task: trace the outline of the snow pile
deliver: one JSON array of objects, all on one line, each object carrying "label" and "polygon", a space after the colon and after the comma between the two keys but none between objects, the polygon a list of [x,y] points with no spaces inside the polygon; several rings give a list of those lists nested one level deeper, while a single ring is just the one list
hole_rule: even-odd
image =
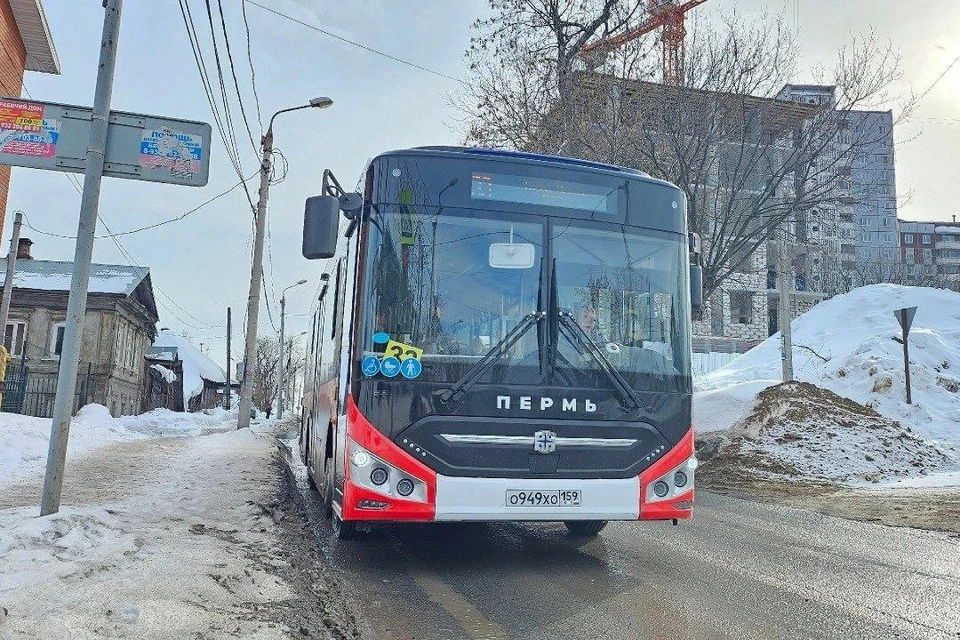
[{"label": "snow pile", "polygon": [[176,412],[163,408],[159,408],[147,413],[135,416],[124,416],[116,419],[126,430],[144,435],[168,437],[175,436],[194,436],[236,430],[237,410],[228,411],[222,408],[209,409],[198,412]]},{"label": "snow pile", "polygon": [[[0,483],[27,475],[42,474],[45,467],[52,421],[48,418],[38,418],[8,413],[0,413],[0,478]],[[92,404],[83,407],[71,421],[68,451],[69,458],[100,448],[114,442],[131,440],[142,436],[127,429],[118,421],[111,417],[106,407]]]},{"label": "snow pile", "polygon": [[183,378],[183,391],[185,404],[189,399],[201,394],[203,390],[203,379],[218,383],[224,383],[226,379],[223,369],[184,338],[176,335],[169,331],[160,331],[153,344],[154,348],[176,347],[179,357],[182,362]]},{"label": "snow pile", "polygon": [[[113,418],[105,406],[92,404],[83,407],[71,421],[68,448],[68,459],[72,460],[81,455],[114,443],[123,442],[151,436],[188,436],[235,430],[237,415],[236,410],[215,409],[192,413],[172,412],[165,409],[158,409],[141,415]],[[30,417],[17,414],[0,413],[0,483],[28,476],[42,475],[45,468],[52,419]]]},{"label": "snow pile", "polygon": [[[864,287],[823,302],[793,321],[793,359],[796,378],[825,388],[874,409],[881,415],[907,425],[920,435],[945,442],[960,443],[960,294],[938,289],[881,284]],[[701,431],[725,429],[744,416],[749,407],[748,399],[753,390],[779,383],[781,374],[780,335],[776,334],[731,363],[696,381],[698,393],[695,400],[695,423]],[[902,347],[899,326],[893,314],[894,309],[918,306],[909,338],[913,405],[906,405]]]},{"label": "snow pile", "polygon": [[730,430],[730,441],[721,446],[719,452],[705,461],[704,469],[713,474],[735,469],[763,478],[851,484],[925,475],[951,461],[943,450],[910,430],[866,407],[808,383],[795,382],[775,386],[760,392],[751,411]]}]

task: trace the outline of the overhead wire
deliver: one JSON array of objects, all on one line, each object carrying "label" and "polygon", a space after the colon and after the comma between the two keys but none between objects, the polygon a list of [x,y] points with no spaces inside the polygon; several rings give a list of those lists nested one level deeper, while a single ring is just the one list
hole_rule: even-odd
[{"label": "overhead wire", "polygon": [[[251,128],[244,104],[237,75],[233,57],[221,0],[217,0],[218,11],[223,35],[227,58],[242,117],[248,136],[250,143],[255,155],[259,155],[259,147],[254,140],[254,135]],[[208,12],[210,4],[207,0]],[[261,127],[263,123],[258,123]]]},{"label": "overhead wire", "polygon": [[346,38],[314,25],[252,0],[244,0],[244,3],[248,3],[270,13],[337,40],[351,45],[374,54],[384,57],[393,61],[431,74],[469,86],[467,82],[461,79],[429,68],[424,66]]},{"label": "overhead wire", "polygon": [[[209,88],[207,98],[218,124],[218,131],[231,159],[235,170],[241,178],[243,177],[240,153],[236,140],[230,104],[227,94],[213,20],[212,10],[209,0],[205,0],[214,54],[214,62],[216,67],[223,109],[222,121],[217,117],[220,111],[202,53],[199,39],[189,6],[188,0],[180,0],[181,11],[197,64],[205,88]],[[266,278],[266,274],[261,266],[261,276],[266,286],[261,288],[271,326],[276,331],[270,300],[271,296],[267,289],[273,289],[273,283]],[[257,209],[249,190],[244,182],[244,190],[251,208],[255,233]],[[244,118],[248,122],[244,112],[242,96],[234,74],[237,95]],[[259,101],[257,101],[257,111],[260,112]],[[225,34],[225,20],[222,25]],[[248,128],[248,133],[252,138],[252,133]],[[250,61],[252,69],[252,56]]]}]

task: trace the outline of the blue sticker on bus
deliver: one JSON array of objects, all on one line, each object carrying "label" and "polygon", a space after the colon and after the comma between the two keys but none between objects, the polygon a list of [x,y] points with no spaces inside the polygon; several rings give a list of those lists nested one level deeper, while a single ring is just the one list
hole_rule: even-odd
[{"label": "blue sticker on bus", "polygon": [[419,359],[410,357],[412,358],[406,358],[401,364],[401,372],[404,377],[410,379],[415,379],[422,373],[422,365]]},{"label": "blue sticker on bus", "polygon": [[385,344],[389,342],[390,338],[389,334],[384,332],[377,332],[373,334],[372,340],[376,344]]},{"label": "blue sticker on bus", "polygon": [[396,358],[392,356],[384,357],[380,364],[380,370],[383,375],[387,377],[395,377],[400,371],[400,361]]},{"label": "blue sticker on bus", "polygon": [[364,358],[361,366],[363,374],[367,376],[373,376],[377,374],[380,369],[380,362],[378,357],[370,355]]}]

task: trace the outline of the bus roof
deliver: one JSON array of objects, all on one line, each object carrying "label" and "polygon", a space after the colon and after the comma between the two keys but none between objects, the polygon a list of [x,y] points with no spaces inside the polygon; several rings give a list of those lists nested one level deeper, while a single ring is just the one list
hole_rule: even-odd
[{"label": "bus roof", "polygon": [[603,163],[573,158],[527,152],[485,148],[436,145],[429,145],[400,150],[395,150],[382,153],[378,157],[397,155],[414,154],[426,152],[439,156],[472,156],[519,161],[531,164],[541,164],[589,169],[599,172],[626,175],[666,184],[664,181],[653,178],[648,174],[640,170]]}]

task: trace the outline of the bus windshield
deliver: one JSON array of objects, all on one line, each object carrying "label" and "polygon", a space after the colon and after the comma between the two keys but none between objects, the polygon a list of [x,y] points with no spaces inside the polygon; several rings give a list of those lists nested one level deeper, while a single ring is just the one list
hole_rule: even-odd
[{"label": "bus windshield", "polygon": [[[492,363],[481,382],[566,385],[579,387],[610,386],[597,359],[563,331],[551,342],[546,337],[548,311],[574,321],[610,364],[636,389],[651,389],[650,378],[689,377],[689,347],[683,319],[689,314],[684,246],[681,236],[615,224],[601,224],[543,216],[464,209],[381,205],[371,212],[364,260],[365,296],[361,312],[359,357],[377,356],[418,357],[422,364],[421,382],[454,383],[489,353],[512,329],[536,313],[542,318]],[[543,358],[543,349],[554,349],[555,358]],[[544,370],[548,360],[554,370]]]}]

